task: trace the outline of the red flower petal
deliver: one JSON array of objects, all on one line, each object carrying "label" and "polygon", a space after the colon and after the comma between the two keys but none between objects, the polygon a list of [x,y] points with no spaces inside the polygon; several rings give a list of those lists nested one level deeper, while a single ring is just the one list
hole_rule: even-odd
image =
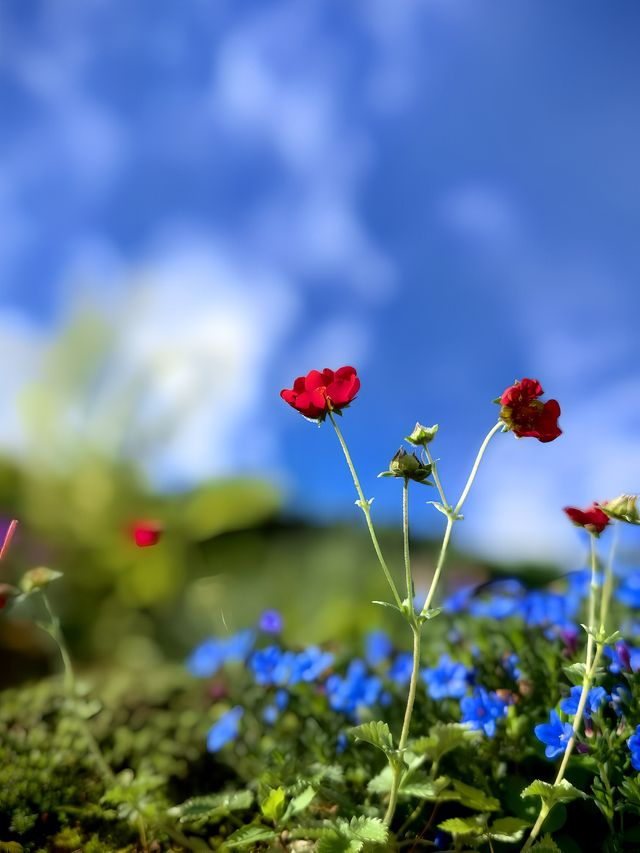
[{"label": "red flower petal", "polygon": [[332,409],[337,411],[347,405],[353,400],[360,388],[360,381],[357,377],[355,368],[348,366],[343,366],[335,372],[326,367],[322,372],[315,370],[310,371],[305,377],[300,377],[295,380],[293,389],[283,389],[280,393],[282,399],[306,417],[313,419],[323,419],[329,409],[329,402]]},{"label": "red flower petal", "polygon": [[162,534],[163,528],[160,523],[152,521],[138,521],[133,524],[131,530],[132,536],[135,543],[138,547],[148,547],[156,545]]},{"label": "red flower petal", "polygon": [[597,535],[603,532],[610,520],[608,516],[595,504],[585,510],[574,507],[565,507],[564,511],[571,521],[576,525],[584,528]]}]

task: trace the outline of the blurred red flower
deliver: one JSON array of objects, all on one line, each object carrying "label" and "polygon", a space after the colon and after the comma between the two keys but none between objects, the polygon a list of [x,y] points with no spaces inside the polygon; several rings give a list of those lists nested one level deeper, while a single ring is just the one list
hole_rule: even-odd
[{"label": "blurred red flower", "polygon": [[163,528],[161,524],[155,521],[143,520],[135,521],[131,526],[131,535],[136,545],[140,547],[149,547],[157,544],[163,532]]},{"label": "blurred red flower", "polygon": [[524,378],[505,390],[499,399],[501,406],[500,417],[509,429],[518,437],[533,437],[544,443],[552,441],[561,435],[562,431],[559,427],[557,421],[560,414],[560,407],[557,401],[553,399],[543,403],[539,398],[544,392],[538,380]]},{"label": "blurred red flower", "polygon": [[296,378],[292,389],[283,389],[280,393],[282,399],[306,417],[315,420],[324,420],[328,411],[339,411],[345,407],[354,399],[360,388],[360,381],[357,377],[355,368],[348,366],[344,366],[335,371],[325,368],[322,372],[315,370],[310,371],[306,376]]},{"label": "blurred red flower", "polygon": [[595,504],[585,510],[581,510],[575,507],[565,507],[564,511],[572,522],[577,526],[582,527],[596,535],[600,535],[608,524],[610,520],[608,516]]}]

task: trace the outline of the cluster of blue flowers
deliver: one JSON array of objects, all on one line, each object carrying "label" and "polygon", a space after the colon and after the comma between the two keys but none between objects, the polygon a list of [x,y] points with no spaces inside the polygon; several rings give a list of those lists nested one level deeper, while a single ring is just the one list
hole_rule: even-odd
[{"label": "cluster of blue flowers", "polygon": [[325,683],[325,688],[330,707],[334,710],[343,712],[357,722],[361,720],[361,712],[365,709],[379,703],[386,704],[390,699],[389,695],[383,691],[383,684],[381,678],[369,672],[365,661],[357,658],[350,662],[344,677],[337,674],[330,674]]},{"label": "cluster of blue flowers", "polygon": [[246,629],[228,637],[220,638],[215,637],[209,638],[196,647],[187,660],[187,668],[192,674],[198,677],[212,677],[228,662],[245,662],[254,647],[256,639],[256,632],[251,629]]},{"label": "cluster of blue flowers", "polygon": [[313,682],[333,664],[334,656],[316,646],[310,646],[300,652],[284,650],[275,644],[255,651],[250,658],[248,664],[256,683],[263,686],[291,686],[303,682],[309,683]]},{"label": "cluster of blue flowers", "polygon": [[471,695],[461,699],[460,706],[462,715],[461,722],[469,724],[472,729],[482,731],[489,737],[493,737],[496,731],[496,721],[506,715],[509,703],[494,691],[488,691],[482,687],[476,687]]},{"label": "cluster of blue flowers", "polygon": [[[571,723],[563,721],[556,710],[551,709],[549,723],[538,724],[534,729],[535,736],[546,745],[545,752],[546,757],[552,759],[564,753],[573,732],[573,727]],[[583,714],[587,731],[590,730],[593,715],[599,711],[610,702],[615,711],[619,715],[623,706],[628,703],[630,696],[629,691],[622,685],[614,689],[614,693],[610,696],[603,687],[599,686],[590,689],[587,694]],[[582,692],[582,686],[573,686],[570,691],[570,695],[560,701],[560,710],[569,717],[576,716]]]},{"label": "cluster of blue flowers", "polygon": [[477,618],[500,620],[508,618],[519,618],[531,627],[541,627],[557,631],[573,629],[581,603],[588,594],[590,574],[584,571],[577,571],[566,576],[566,591],[562,593],[546,590],[529,590],[517,579],[500,580],[477,586],[471,586],[457,590],[444,601],[444,608],[449,613],[467,613]]}]

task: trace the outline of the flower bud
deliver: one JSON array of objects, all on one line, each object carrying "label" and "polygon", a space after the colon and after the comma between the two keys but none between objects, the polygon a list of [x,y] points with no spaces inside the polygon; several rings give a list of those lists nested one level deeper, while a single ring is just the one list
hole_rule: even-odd
[{"label": "flower bud", "polygon": [[38,589],[45,588],[50,583],[63,576],[61,572],[44,567],[39,567],[27,571],[23,576],[20,582],[20,588],[23,593],[28,594]]},{"label": "flower bud", "polygon": [[378,475],[380,477],[392,477],[410,479],[426,485],[434,485],[427,480],[433,467],[429,464],[425,464],[417,457],[415,453],[409,454],[401,447],[394,456],[389,465],[389,469]]},{"label": "flower bud", "polygon": [[611,518],[627,522],[636,525],[640,525],[640,514],[637,507],[638,495],[633,495],[623,494],[610,501],[599,505],[600,509]]},{"label": "flower bud", "polygon": [[430,427],[426,427],[418,422],[410,435],[405,437],[406,441],[415,446],[425,446],[431,442],[435,437],[438,430],[438,423]]}]

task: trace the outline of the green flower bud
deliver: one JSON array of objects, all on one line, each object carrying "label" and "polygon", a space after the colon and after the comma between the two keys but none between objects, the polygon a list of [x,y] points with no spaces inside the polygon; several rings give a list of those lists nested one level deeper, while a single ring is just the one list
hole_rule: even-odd
[{"label": "green flower bud", "polygon": [[431,442],[435,437],[438,430],[438,423],[430,427],[427,427],[417,422],[411,435],[405,437],[406,441],[415,446],[425,446]]},{"label": "green flower bud", "polygon": [[426,485],[434,485],[426,479],[431,474],[432,466],[429,464],[425,464],[417,457],[415,453],[409,454],[401,447],[394,456],[389,465],[389,469],[378,475],[380,477],[393,477],[410,479]]},{"label": "green flower bud", "polygon": [[599,507],[605,514],[612,518],[636,525],[640,525],[640,514],[637,507],[638,495],[633,495],[623,494],[606,503],[600,504]]},{"label": "green flower bud", "polygon": [[28,594],[38,589],[42,589],[53,581],[62,577],[62,573],[45,567],[39,567],[27,571],[23,576],[20,582],[20,589],[24,594]]}]

